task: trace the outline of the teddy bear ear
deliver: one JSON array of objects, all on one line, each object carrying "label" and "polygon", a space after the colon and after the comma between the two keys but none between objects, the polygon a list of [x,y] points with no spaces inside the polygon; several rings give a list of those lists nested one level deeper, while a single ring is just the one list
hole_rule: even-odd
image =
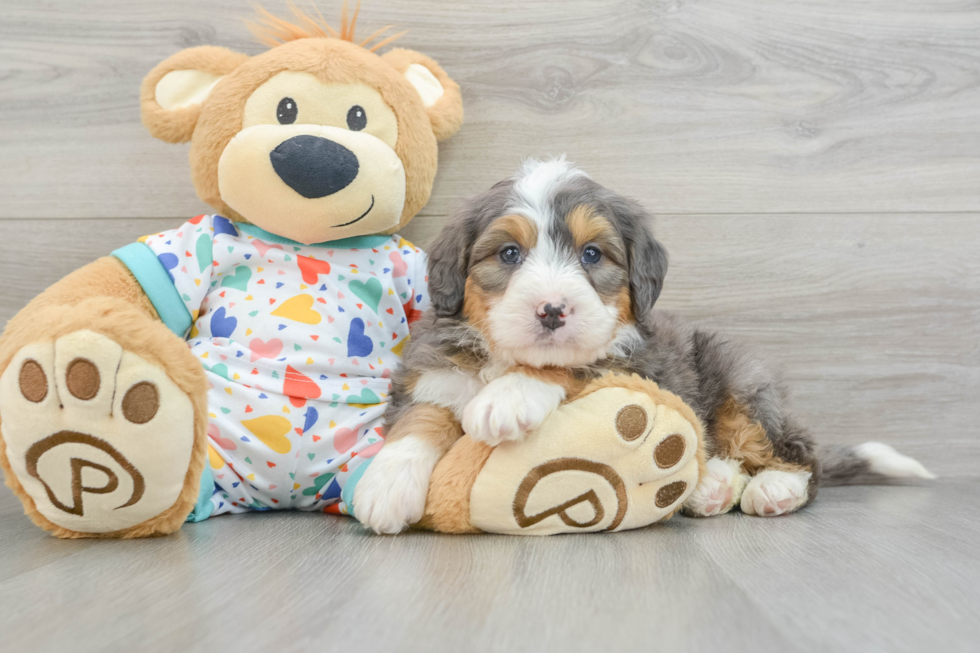
[{"label": "teddy bear ear", "polygon": [[459,87],[434,60],[416,51],[395,48],[381,56],[409,81],[418,93],[427,112],[435,135],[438,140],[447,139],[458,131],[463,121],[463,105]]},{"label": "teddy bear ear", "polygon": [[224,48],[211,46],[201,46],[182,50],[159,64],[144,78],[141,89],[141,116],[143,124],[154,137],[170,143],[182,143],[190,140],[201,112],[201,106],[220,79],[248,60],[248,56]]}]

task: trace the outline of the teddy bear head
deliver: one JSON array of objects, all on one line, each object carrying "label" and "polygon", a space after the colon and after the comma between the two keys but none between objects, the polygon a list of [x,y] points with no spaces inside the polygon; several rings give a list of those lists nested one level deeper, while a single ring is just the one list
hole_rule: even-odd
[{"label": "teddy bear head", "polygon": [[394,36],[369,46],[379,33],[357,44],[353,39],[356,16],[336,31],[322,21],[297,11],[294,24],[260,10],[261,23],[250,26],[270,50],[252,57],[219,47],[203,46],[186,49],[165,60],[147,75],[141,89],[141,120],[154,137],[172,143],[191,142],[190,159],[192,178],[199,197],[233,221],[248,222],[281,237],[309,244],[368,234],[392,233],[404,225],[428,202],[437,168],[438,141],[453,135],[462,123],[463,111],[459,87],[433,60],[418,52],[397,48],[380,56],[374,51],[390,42]]}]

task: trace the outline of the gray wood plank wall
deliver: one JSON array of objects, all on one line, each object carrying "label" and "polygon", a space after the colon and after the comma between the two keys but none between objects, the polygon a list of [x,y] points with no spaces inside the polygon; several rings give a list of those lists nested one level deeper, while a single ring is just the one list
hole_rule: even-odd
[{"label": "gray wood plank wall", "polygon": [[[658,215],[659,231],[673,258],[661,306],[751,341],[786,370],[800,410],[824,441],[889,440],[945,475],[972,475],[969,458],[980,452],[976,405],[980,387],[980,7],[975,1],[730,0],[597,2],[593,0],[455,1],[364,0],[360,22],[365,34],[389,22],[411,31],[398,45],[423,50],[439,61],[462,85],[468,119],[459,135],[442,146],[440,171],[431,202],[404,234],[425,246],[457,202],[512,172],[522,157],[566,153],[604,184],[637,198]],[[166,228],[207,209],[192,193],[185,148],[156,142],[140,127],[137,98],[140,79],[152,66],[178,49],[201,44],[223,45],[251,53],[260,52],[239,20],[251,11],[242,1],[0,0],[0,236],[6,247],[0,259],[0,322],[8,319],[34,295],[67,272],[143,234]],[[333,2],[320,1],[326,16],[339,13]],[[268,0],[266,7],[282,12],[284,2]]]}]

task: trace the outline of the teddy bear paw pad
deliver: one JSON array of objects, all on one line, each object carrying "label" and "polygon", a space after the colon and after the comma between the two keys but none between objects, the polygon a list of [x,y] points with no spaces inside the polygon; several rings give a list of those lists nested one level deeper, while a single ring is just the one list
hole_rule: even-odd
[{"label": "teddy bear paw pad", "polygon": [[0,428],[11,470],[38,510],[49,521],[64,528],[84,533],[109,533],[134,526],[170,508],[179,497],[189,468],[194,439],[194,411],[190,400],[159,367],[124,349],[111,339],[90,331],[77,331],[51,342],[34,343],[19,350],[0,379]]},{"label": "teddy bear paw pad", "polygon": [[694,489],[698,479],[699,440],[694,424],[660,391],[646,392],[616,386],[602,388],[560,407],[541,427],[528,433],[523,442],[505,442],[494,449],[476,479],[469,497],[472,525],[487,532],[542,535],[565,532],[616,531],[645,526],[675,512]]}]

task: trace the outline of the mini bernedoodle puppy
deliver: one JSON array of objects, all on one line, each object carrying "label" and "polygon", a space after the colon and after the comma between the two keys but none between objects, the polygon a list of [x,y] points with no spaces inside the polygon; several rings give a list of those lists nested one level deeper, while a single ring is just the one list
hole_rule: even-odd
[{"label": "mini bernedoodle puppy", "polygon": [[449,221],[431,251],[428,274],[432,306],[415,327],[401,367],[394,375],[387,441],[356,488],[354,502],[357,519],[379,533],[397,533],[422,517],[430,475],[437,461],[464,432],[490,445],[521,438],[587,382],[610,371],[640,374],[683,398],[706,425],[707,473],[683,507],[687,515],[703,516],[723,514],[738,506],[746,515],[773,516],[795,511],[812,501],[819,485],[872,481],[877,477],[932,477],[920,463],[879,442],[825,451],[818,457],[808,431],[790,414],[782,384],[762,363],[722,335],[699,330],[653,308],[667,272],[667,252],[651,233],[652,218],[636,203],[604,188],[562,158],[544,162],[528,161],[517,174],[467,202]]}]

